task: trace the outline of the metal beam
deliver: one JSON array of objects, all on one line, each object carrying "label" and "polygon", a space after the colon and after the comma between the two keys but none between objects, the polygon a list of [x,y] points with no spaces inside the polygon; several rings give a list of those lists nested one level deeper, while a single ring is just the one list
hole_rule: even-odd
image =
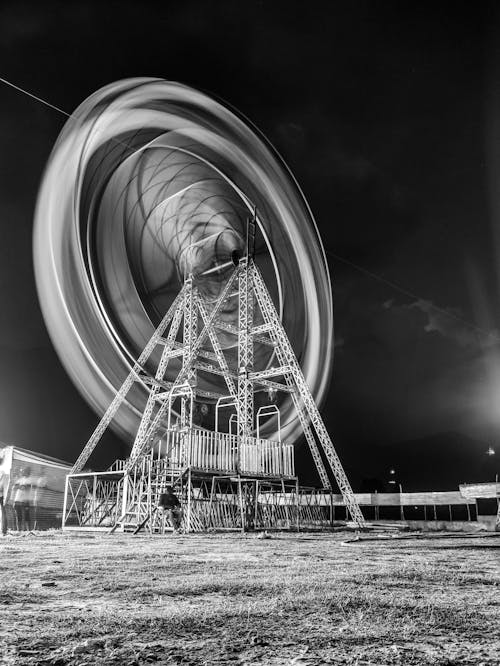
[{"label": "metal beam", "polygon": [[159,342],[172,319],[176,310],[181,307],[184,299],[186,289],[184,285],[150,339],[148,343],[131,369],[128,375],[106,411],[98,425],[92,434],[77,460],[73,466],[71,472],[76,473],[81,471],[106,430],[135,381],[137,376]]},{"label": "metal beam", "polygon": [[221,368],[214,365],[202,362],[198,360],[195,364],[195,366],[198,370],[214,374],[225,377],[226,376],[230,376],[234,380],[238,379],[236,372],[226,371]]},{"label": "metal beam", "polygon": [[264,380],[270,377],[280,376],[284,376],[290,373],[291,369],[290,365],[284,365],[282,366],[269,368],[263,371],[253,372],[249,374],[249,379],[253,381],[257,381]]},{"label": "metal beam", "polygon": [[262,387],[262,388],[256,390],[261,391],[266,389],[270,389],[286,393],[291,393],[296,390],[292,387],[287,386],[279,382],[275,382],[270,380],[261,379],[259,380],[254,380],[256,384]]},{"label": "metal beam", "polygon": [[[208,359],[217,362],[217,355],[213,352],[203,349],[198,349],[197,355]],[[176,341],[173,345],[173,349],[180,350],[184,351],[184,347],[182,342]],[[167,338],[161,338],[157,344],[168,344]]]},{"label": "metal beam", "polygon": [[[261,335],[263,333],[269,332],[271,329],[271,325],[268,323],[264,323],[258,326],[254,326],[251,332],[252,335],[257,336]],[[274,342],[272,340],[265,338],[265,340],[274,346]]]},{"label": "metal beam", "polygon": [[[264,325],[261,327],[255,327],[248,333],[253,336],[255,342],[259,342],[259,343],[274,347],[275,345],[274,341],[267,337],[260,335],[260,328],[264,327],[264,331],[270,330]],[[219,320],[214,323],[215,328],[232,334],[239,337],[239,328],[232,324]]]}]

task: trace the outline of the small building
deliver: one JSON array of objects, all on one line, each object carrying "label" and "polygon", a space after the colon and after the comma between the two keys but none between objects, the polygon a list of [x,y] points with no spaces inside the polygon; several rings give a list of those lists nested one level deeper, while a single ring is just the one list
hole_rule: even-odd
[{"label": "small building", "polygon": [[4,488],[4,500],[8,530],[14,530],[31,529],[42,530],[61,526],[63,508],[65,483],[66,475],[71,471],[71,463],[12,445],[5,445],[0,442],[0,475]]}]

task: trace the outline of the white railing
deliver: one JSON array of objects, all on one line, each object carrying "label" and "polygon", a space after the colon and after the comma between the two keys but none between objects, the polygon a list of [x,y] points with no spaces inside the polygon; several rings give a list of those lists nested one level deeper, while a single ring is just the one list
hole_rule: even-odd
[{"label": "white railing", "polygon": [[125,468],[127,461],[126,459],[116,459],[110,466],[107,471],[123,471]]},{"label": "white railing", "polygon": [[170,467],[175,468],[182,468],[186,466],[185,443],[184,432],[171,430],[167,432],[166,437],[163,438],[163,443],[166,447],[162,453],[163,457],[167,460]]},{"label": "white railing", "polygon": [[232,472],[237,470],[238,460],[238,440],[236,436],[224,433],[220,433],[208,431],[192,431],[187,440],[188,444],[187,449],[187,464],[191,467],[210,470],[219,470],[225,472]]},{"label": "white railing", "polygon": [[164,439],[166,445],[165,456],[170,466],[177,467],[187,466],[198,469],[231,473],[238,473],[277,476],[294,476],[294,452],[293,445],[267,440],[248,438],[239,445],[239,438],[232,434],[200,430],[191,430],[190,432],[174,431],[169,431]]},{"label": "white railing", "polygon": [[293,446],[269,440],[258,440],[250,437],[241,447],[241,459],[240,466],[242,472],[269,475],[277,475],[294,476],[294,465]]}]

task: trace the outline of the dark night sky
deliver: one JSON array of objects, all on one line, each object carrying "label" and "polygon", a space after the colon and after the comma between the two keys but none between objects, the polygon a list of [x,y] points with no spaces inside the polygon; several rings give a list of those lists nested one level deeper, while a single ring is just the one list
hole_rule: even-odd
[{"label": "dark night sky", "polygon": [[[109,82],[132,76],[158,76],[198,87],[225,99],[252,120],[278,149],[297,178],[312,209],[329,256],[335,300],[336,352],[333,378],[324,413],[339,452],[356,486],[362,478],[385,475],[389,464],[395,464],[406,486],[437,487],[436,464],[447,468],[441,486],[494,477],[500,455],[486,457],[485,449],[500,440],[500,46],[500,25],[494,3],[444,3],[214,2],[72,2],[2,3],[0,10],[0,75],[69,112],[96,89]],[[97,420],[66,377],[53,350],[39,310],[32,269],[31,234],[38,185],[50,150],[65,121],[62,115],[0,83],[0,439],[74,461]],[[388,280],[398,289],[337,258],[333,254]]]}]

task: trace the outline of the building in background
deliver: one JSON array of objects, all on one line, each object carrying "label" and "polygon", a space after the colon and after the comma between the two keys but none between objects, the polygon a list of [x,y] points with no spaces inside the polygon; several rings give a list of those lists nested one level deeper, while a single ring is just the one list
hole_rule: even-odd
[{"label": "building in background", "polygon": [[4,501],[8,530],[39,530],[60,527],[63,508],[65,479],[71,468],[70,463],[12,445],[5,445],[0,442],[0,474],[3,479],[4,489]]}]

